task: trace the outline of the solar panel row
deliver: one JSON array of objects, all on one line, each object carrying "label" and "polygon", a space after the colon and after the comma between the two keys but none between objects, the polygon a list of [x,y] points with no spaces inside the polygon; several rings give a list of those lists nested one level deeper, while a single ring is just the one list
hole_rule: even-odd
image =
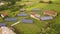
[{"label": "solar panel row", "polygon": [[17,21],[17,18],[5,18],[6,21]]},{"label": "solar panel row", "polygon": [[17,16],[28,16],[28,14],[24,13],[20,13],[22,14],[17,14]]},{"label": "solar panel row", "polygon": [[33,20],[29,19],[22,19],[22,21],[20,22],[27,23],[33,23]]}]

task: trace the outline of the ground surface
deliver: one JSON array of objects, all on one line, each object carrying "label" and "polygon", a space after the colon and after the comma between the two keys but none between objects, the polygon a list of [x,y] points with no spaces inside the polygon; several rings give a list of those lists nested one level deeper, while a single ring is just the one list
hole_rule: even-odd
[{"label": "ground surface", "polygon": [[[38,34],[41,31],[41,29],[45,27],[45,25],[47,22],[52,22],[51,28],[54,29],[55,31],[53,31],[53,33],[52,32],[47,32],[46,34],[48,33],[48,34],[60,34],[59,32],[60,32],[60,29],[59,29],[60,28],[59,26],[60,26],[60,4],[55,4],[55,3],[57,3],[57,2],[60,3],[60,2],[59,2],[60,0],[59,1],[58,0],[55,0],[53,1],[54,2],[54,4],[47,4],[47,3],[36,3],[34,5],[31,6],[25,6],[25,7],[27,11],[25,12],[30,13],[31,12],[30,10],[33,8],[39,8],[42,9],[41,12],[38,13],[42,14],[43,11],[45,10],[55,10],[58,13],[58,16],[55,17],[55,19],[49,21],[38,21],[38,20],[33,19],[32,17],[31,19],[33,19],[34,20],[34,24],[23,24],[23,23],[20,23],[14,26],[16,29],[23,34]],[[10,16],[14,17],[14,15],[19,13],[19,11],[15,11],[15,12],[10,12],[9,8],[8,10],[3,10],[11,15]],[[6,22],[9,27],[12,24],[16,22]],[[21,2],[17,2],[16,5],[18,5],[19,3],[23,3],[24,1]],[[19,20],[22,19],[23,17],[17,17]],[[0,21],[3,22],[3,19],[0,17]],[[16,13],[14,14],[14,13]],[[30,18],[28,17],[30,19]],[[56,30],[56,29],[58,29]],[[54,32],[56,32],[54,33]],[[37,1],[37,0],[36,0]]]}]

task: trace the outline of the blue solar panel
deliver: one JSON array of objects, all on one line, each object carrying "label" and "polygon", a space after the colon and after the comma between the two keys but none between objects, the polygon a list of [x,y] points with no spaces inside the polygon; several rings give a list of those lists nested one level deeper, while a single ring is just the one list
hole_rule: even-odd
[{"label": "blue solar panel", "polygon": [[50,20],[54,18],[51,16],[44,16],[40,18],[42,19],[40,20]]},{"label": "blue solar panel", "polygon": [[17,18],[7,18],[4,20],[9,21],[17,21]]},{"label": "blue solar panel", "polygon": [[2,26],[6,26],[6,24],[4,23],[0,23],[0,28]]},{"label": "blue solar panel", "polygon": [[33,23],[33,20],[29,19],[22,19],[22,22],[25,23]]},{"label": "blue solar panel", "polygon": [[32,11],[36,11],[36,12],[41,10],[36,8],[34,9],[32,9]]},{"label": "blue solar panel", "polygon": [[28,14],[24,13],[20,13],[22,14],[18,14],[17,16],[28,16]]}]

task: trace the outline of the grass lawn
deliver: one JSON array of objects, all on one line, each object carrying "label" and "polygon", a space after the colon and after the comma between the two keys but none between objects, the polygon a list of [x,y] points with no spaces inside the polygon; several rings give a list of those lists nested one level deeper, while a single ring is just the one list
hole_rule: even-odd
[{"label": "grass lawn", "polygon": [[[46,25],[47,21],[40,21],[33,19],[34,20],[34,24],[26,24],[20,23],[15,26],[14,27],[18,29],[22,34],[38,34],[40,32],[41,28],[45,27],[45,23]],[[48,9],[49,10],[55,10],[58,14],[60,12],[59,8],[60,9],[59,5],[60,6],[59,4],[43,4],[45,3],[41,4],[42,3],[38,4],[37,6],[37,4],[33,6],[26,8],[28,13],[29,13],[28,9],[29,10],[33,8],[42,8],[43,11]],[[56,17],[55,18],[55,19],[51,20],[55,23],[60,24],[60,17],[58,16]],[[9,22],[8,24],[10,24]]]},{"label": "grass lawn", "polygon": [[[25,12],[30,13],[33,8],[38,8],[42,9],[42,13],[44,10],[55,10],[58,14],[58,16],[55,17],[55,19],[48,21],[39,21],[32,18],[30,19],[33,19],[34,23],[32,24],[26,24],[20,23],[14,26],[15,28],[19,30],[19,32],[21,32],[23,34],[38,34],[41,30],[44,26],[45,28],[46,23],[51,21],[51,22],[56,24],[60,24],[60,13],[59,15],[60,12],[60,4],[53,4],[41,3],[37,3],[31,6],[25,6],[25,8],[27,11]],[[8,27],[9,26],[15,22],[7,22]],[[24,17],[16,17],[20,20]],[[17,14],[18,12],[19,14],[19,11],[15,11],[17,12],[13,12]],[[7,12],[10,14],[9,12],[11,11]],[[1,17],[0,19],[2,20]],[[55,0],[54,2],[56,2]],[[58,0],[57,2],[59,2]],[[18,2],[17,1],[17,3],[18,3]],[[11,14],[12,16],[12,13]]]}]

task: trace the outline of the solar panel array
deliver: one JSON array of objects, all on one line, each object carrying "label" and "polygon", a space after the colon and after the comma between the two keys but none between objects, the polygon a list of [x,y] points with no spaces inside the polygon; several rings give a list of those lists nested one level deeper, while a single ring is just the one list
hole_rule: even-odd
[{"label": "solar panel array", "polygon": [[50,20],[54,18],[51,16],[43,16],[39,19],[44,20]]},{"label": "solar panel array", "polygon": [[30,11],[35,11],[36,12],[41,10],[42,9],[35,8]]},{"label": "solar panel array", "polygon": [[18,14],[17,16],[28,16],[28,14],[24,13],[20,13],[22,14]]},{"label": "solar panel array", "polygon": [[33,20],[29,19],[22,19],[22,22],[25,23],[33,23]]},{"label": "solar panel array", "polygon": [[17,18],[7,18],[4,20],[9,21],[17,21]]},{"label": "solar panel array", "polygon": [[4,23],[0,23],[0,28],[2,26],[6,26],[6,24]]}]

